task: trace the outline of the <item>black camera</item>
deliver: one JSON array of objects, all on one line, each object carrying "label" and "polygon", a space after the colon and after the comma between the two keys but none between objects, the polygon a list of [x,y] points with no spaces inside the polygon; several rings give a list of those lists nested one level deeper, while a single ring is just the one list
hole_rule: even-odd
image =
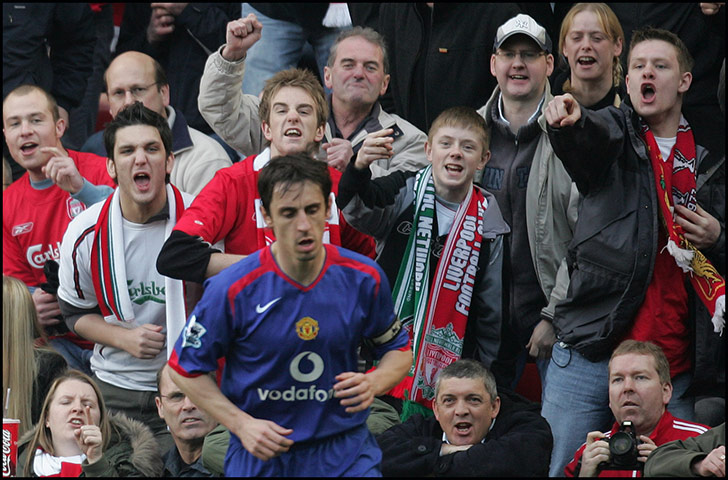
[{"label": "black camera", "polygon": [[612,435],[609,441],[610,461],[601,463],[600,470],[643,470],[644,466],[643,462],[638,461],[639,454],[638,447],[641,442],[638,439],[631,421],[624,421],[621,425],[619,431]]}]

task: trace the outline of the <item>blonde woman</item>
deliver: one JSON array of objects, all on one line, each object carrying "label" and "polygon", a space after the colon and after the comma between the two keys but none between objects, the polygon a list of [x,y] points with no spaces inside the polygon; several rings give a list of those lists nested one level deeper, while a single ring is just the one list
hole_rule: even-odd
[{"label": "blonde woman", "polygon": [[618,106],[624,93],[622,67],[620,59],[625,43],[623,30],[617,16],[605,3],[578,3],[571,8],[562,21],[559,38],[559,49],[561,60],[569,63],[566,71],[553,80],[553,95],[571,93],[582,106],[595,110],[611,105]]},{"label": "blonde woman", "polygon": [[45,339],[38,322],[36,310],[29,289],[22,281],[10,276],[3,275],[3,386],[2,393],[4,397],[10,388],[9,402],[5,407],[9,418],[19,419],[21,435],[37,421],[40,414],[42,403],[54,378],[66,370],[67,364],[64,358],[49,347],[35,346],[45,344]]},{"label": "blonde woman", "polygon": [[54,381],[45,399],[39,421],[20,441],[18,448],[19,454],[18,465],[23,468],[23,476],[51,476],[74,477],[83,476],[120,477],[159,476],[162,471],[162,461],[157,443],[148,427],[121,414],[109,415],[97,385],[89,376],[77,370],[69,370]]}]

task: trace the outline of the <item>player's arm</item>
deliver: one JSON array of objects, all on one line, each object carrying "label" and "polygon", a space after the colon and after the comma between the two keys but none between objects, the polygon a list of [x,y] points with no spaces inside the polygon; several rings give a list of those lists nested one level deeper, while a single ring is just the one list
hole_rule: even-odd
[{"label": "player's arm", "polygon": [[293,433],[292,429],[284,428],[271,421],[256,419],[240,409],[224,396],[214,380],[208,375],[203,375],[191,377],[182,375],[176,371],[171,363],[170,377],[198,408],[210,413],[217,421],[224,425],[234,434],[238,437],[246,450],[256,457],[265,461],[288,451],[293,441],[286,437]]}]

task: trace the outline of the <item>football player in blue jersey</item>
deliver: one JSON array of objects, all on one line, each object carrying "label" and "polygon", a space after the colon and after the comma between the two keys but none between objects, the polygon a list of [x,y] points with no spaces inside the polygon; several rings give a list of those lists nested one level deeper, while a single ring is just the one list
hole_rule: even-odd
[{"label": "football player in blue jersey", "polygon": [[[387,277],[373,260],[343,248],[322,242],[331,205],[331,181],[326,164],[300,154],[275,158],[262,170],[258,181],[262,215],[277,241],[205,281],[205,293],[191,315],[171,357],[172,378],[191,400],[226,426],[232,433],[225,462],[225,476],[380,476],[381,452],[365,424],[374,396],[383,394],[403,379],[413,361],[408,338],[394,312]],[[357,371],[357,348],[363,341],[379,360],[376,369],[363,373]],[[215,370],[221,356],[226,362],[220,389],[205,373]]]}]

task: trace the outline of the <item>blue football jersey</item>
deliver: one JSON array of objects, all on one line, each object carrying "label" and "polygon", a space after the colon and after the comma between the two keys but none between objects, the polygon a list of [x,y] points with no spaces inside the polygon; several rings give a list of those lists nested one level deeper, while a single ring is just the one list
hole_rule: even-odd
[{"label": "blue football jersey", "polygon": [[[335,435],[365,423],[369,411],[348,414],[333,395],[335,376],[343,372],[357,371],[357,349],[363,339],[375,339],[387,331],[395,320],[390,288],[386,276],[377,264],[368,258],[337,246],[326,244],[326,259],[319,277],[309,286],[302,286],[282,272],[268,247],[249,256],[205,282],[205,291],[176,342],[170,365],[182,375],[193,376],[216,370],[218,357],[226,357],[226,362],[221,384],[222,393],[241,409],[256,418],[269,420],[294,431],[289,437],[295,442],[307,442]],[[407,347],[408,339],[404,328],[390,340],[375,348],[375,356],[381,358],[387,351]]]}]

